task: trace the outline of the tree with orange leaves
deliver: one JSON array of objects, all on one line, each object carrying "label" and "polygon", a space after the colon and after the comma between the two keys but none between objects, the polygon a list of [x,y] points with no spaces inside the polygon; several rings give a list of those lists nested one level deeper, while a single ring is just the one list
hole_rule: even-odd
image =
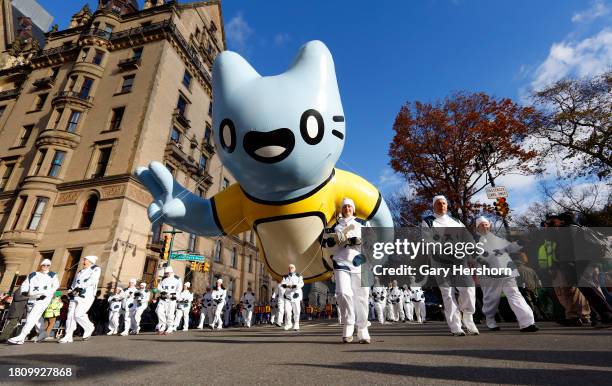
[{"label": "tree with orange leaves", "polygon": [[477,209],[472,201],[473,197],[491,183],[489,176],[493,179],[512,173],[531,174],[540,171],[530,163],[537,155],[535,151],[525,149],[523,145],[526,138],[541,122],[540,114],[534,108],[520,106],[508,98],[496,99],[484,93],[458,93],[448,97],[442,102],[435,103],[409,102],[402,106],[395,120],[393,127],[395,134],[390,147],[391,166],[396,172],[401,173],[414,188],[416,195],[428,203],[436,194],[443,194],[449,199],[449,210],[466,224]]}]

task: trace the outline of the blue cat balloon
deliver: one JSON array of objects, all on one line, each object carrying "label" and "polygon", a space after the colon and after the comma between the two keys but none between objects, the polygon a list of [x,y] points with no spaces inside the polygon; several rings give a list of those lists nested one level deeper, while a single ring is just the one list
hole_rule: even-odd
[{"label": "blue cat balloon", "polygon": [[169,171],[161,163],[153,162],[146,168],[138,168],[136,175],[152,194],[154,200],[148,209],[149,219],[157,219],[191,233],[208,236],[240,233],[253,228],[257,236],[259,248],[270,272],[278,280],[286,270],[288,264],[293,263],[306,281],[322,280],[331,277],[332,261],[320,244],[323,229],[334,223],[343,198],[352,197],[356,206],[356,216],[369,221],[373,226],[392,227],[391,215],[378,190],[363,178],[334,167],[342,151],[345,139],[345,119],[338,89],[332,55],[321,41],[311,41],[301,48],[294,62],[286,72],[276,76],[262,77],[238,54],[226,51],[217,56],[213,69],[213,123],[215,144],[222,162],[232,173],[238,182],[209,199],[203,199],[187,191],[173,179]]}]

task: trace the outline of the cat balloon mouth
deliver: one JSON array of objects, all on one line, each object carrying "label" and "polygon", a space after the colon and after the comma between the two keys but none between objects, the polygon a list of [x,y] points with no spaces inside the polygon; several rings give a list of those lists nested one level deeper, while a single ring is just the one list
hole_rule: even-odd
[{"label": "cat balloon mouth", "polygon": [[267,132],[249,131],[244,137],[243,142],[243,146],[246,152],[254,159],[261,162],[270,164],[280,162],[289,156],[295,147],[295,137],[292,131],[286,128],[282,128]]}]

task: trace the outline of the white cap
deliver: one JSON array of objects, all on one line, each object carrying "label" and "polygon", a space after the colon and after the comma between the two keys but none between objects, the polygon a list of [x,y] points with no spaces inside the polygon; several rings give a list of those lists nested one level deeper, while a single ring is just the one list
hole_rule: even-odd
[{"label": "white cap", "polygon": [[170,266],[168,266],[166,267],[164,272],[167,273],[172,273],[174,272],[172,267]]},{"label": "white cap", "polygon": [[129,281],[130,284],[135,284],[137,283],[137,279],[133,278],[132,277]]},{"label": "white cap", "polygon": [[215,281],[218,283],[223,283],[223,279],[221,278],[219,278]]},{"label": "white cap", "polygon": [[475,222],[476,227],[478,227],[480,224],[485,223],[490,224],[490,222],[486,217],[482,216],[481,216],[477,218]]},{"label": "white cap", "polygon": [[443,195],[438,195],[434,196],[432,201],[432,205],[435,205],[436,201],[440,200],[444,200],[444,201],[448,202],[445,196]]},{"label": "white cap", "polygon": [[356,210],[356,208],[353,200],[349,198],[343,198],[342,203],[342,207],[346,206],[344,205],[349,205],[353,207],[353,210]]},{"label": "white cap", "polygon": [[190,282],[185,282],[184,285],[186,287],[190,287],[191,283],[190,285]]},{"label": "white cap", "polygon": [[47,259],[43,259],[40,264],[41,266],[44,265],[51,265],[51,260]]},{"label": "white cap", "polygon": [[90,256],[85,256],[84,259],[88,260],[93,264],[95,264],[98,258],[97,256],[89,255]]},{"label": "white cap", "polygon": [[139,286],[142,288],[146,288],[146,284],[147,285],[145,282],[141,282]]}]

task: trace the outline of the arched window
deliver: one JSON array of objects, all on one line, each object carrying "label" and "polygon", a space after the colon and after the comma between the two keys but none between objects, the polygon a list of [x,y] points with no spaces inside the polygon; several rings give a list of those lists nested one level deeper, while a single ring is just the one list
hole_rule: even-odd
[{"label": "arched window", "polygon": [[91,194],[83,207],[82,212],[79,228],[89,228],[93,221],[98,202],[98,198],[96,194]]}]

